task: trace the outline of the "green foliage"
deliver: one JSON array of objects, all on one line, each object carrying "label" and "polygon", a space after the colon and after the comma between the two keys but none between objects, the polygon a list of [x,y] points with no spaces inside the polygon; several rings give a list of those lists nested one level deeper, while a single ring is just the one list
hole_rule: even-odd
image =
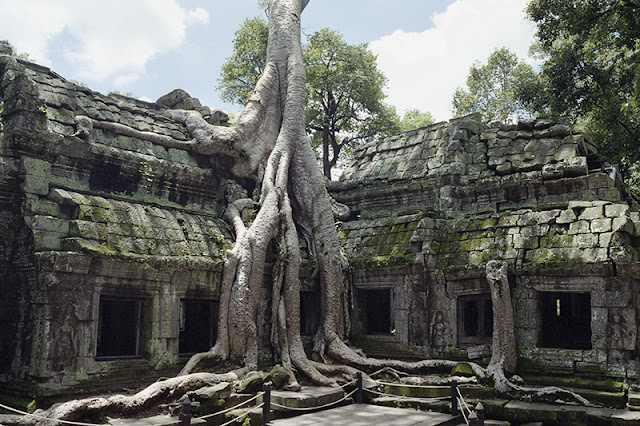
[{"label": "green foliage", "polygon": [[495,50],[489,57],[485,66],[477,62],[471,66],[467,80],[467,90],[458,87],[454,94],[452,102],[454,116],[460,116],[479,112],[485,122],[497,121],[506,122],[532,115],[533,111],[529,106],[521,101],[520,92],[534,90],[538,83],[538,79],[535,72],[531,66],[519,60],[516,55],[506,48],[501,48]]},{"label": "green foliage", "polygon": [[314,146],[322,148],[324,176],[331,178],[331,168],[338,164],[340,155],[346,151],[348,155],[357,144],[375,137],[382,137],[399,131],[398,120],[394,109],[383,103],[385,96],[383,90],[386,84],[386,78],[378,68],[375,55],[367,49],[367,44],[349,45],[338,32],[325,28],[311,35],[303,49],[307,74],[307,85],[308,99],[306,111],[306,122]]},{"label": "green foliage", "polygon": [[435,121],[433,117],[429,111],[421,111],[417,109],[412,109],[407,111],[406,111],[399,123],[400,129],[403,132],[405,132],[413,130],[433,124]]},{"label": "green foliage", "polygon": [[630,164],[640,160],[639,146],[640,134],[640,2],[627,0],[591,1],[555,0],[532,0],[527,7],[528,17],[536,23],[540,49],[546,60],[541,75],[542,87],[532,99],[539,109],[546,109],[552,113],[569,117],[593,135],[601,150],[612,161]]},{"label": "green foliage", "polygon": [[25,52],[18,54],[17,54],[15,49],[11,43],[7,40],[0,40],[0,51],[9,52],[10,56],[12,56],[18,59],[26,61],[31,61],[31,59],[27,53]]},{"label": "green foliage", "polygon": [[[108,95],[111,96],[115,95],[118,96],[122,96],[137,99],[137,97],[134,93],[130,92],[123,92],[116,90],[111,90]],[[78,84],[76,81],[74,84]],[[82,83],[79,84],[80,86]]]},{"label": "green foliage", "polygon": [[259,78],[262,74],[266,65],[268,34],[268,24],[263,18],[257,18],[246,19],[236,32],[233,41],[233,52],[223,65],[217,88],[220,92],[220,97],[227,102],[242,104],[247,100],[252,93]]},{"label": "green foliage", "polygon": [[68,81],[80,87],[84,88],[88,88],[88,85],[80,81],[71,79],[71,80]]}]

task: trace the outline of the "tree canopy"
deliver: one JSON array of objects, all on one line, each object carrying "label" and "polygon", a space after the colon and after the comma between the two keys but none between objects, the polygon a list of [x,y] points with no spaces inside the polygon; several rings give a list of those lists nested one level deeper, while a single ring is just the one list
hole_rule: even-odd
[{"label": "tree canopy", "polygon": [[429,111],[422,111],[418,109],[411,109],[406,111],[402,117],[399,124],[401,132],[405,132],[413,130],[433,124],[435,121],[432,115]]},{"label": "tree canopy", "polygon": [[266,63],[269,26],[263,18],[251,18],[244,21],[235,33],[233,41],[233,52],[223,65],[217,87],[223,100],[233,103],[242,104],[251,96],[259,78],[263,74]]},{"label": "tree canopy", "polygon": [[554,114],[567,116],[584,125],[586,131],[592,134],[604,153],[613,161],[636,162],[640,160],[638,145],[640,132],[640,2],[627,0],[606,1],[532,0],[527,7],[527,15],[537,24],[537,37],[546,61],[541,72],[541,83],[538,90],[530,93],[530,101],[536,103],[539,110],[545,108]]},{"label": "tree canopy", "polygon": [[349,149],[362,141],[398,132],[399,128],[395,111],[383,102],[385,96],[383,90],[386,84],[386,77],[378,69],[375,55],[368,50],[366,44],[349,45],[337,31],[324,28],[311,35],[303,49],[303,54],[307,71],[307,95],[306,124],[311,133],[312,144],[322,147],[323,163],[323,171],[326,177],[331,178],[331,169],[338,163],[341,152]]},{"label": "tree canopy", "polygon": [[[400,131],[399,120],[394,109],[384,103],[386,79],[377,66],[376,57],[367,48],[367,44],[349,45],[340,34],[325,27],[310,35],[307,43],[303,47],[303,55],[307,72],[307,95],[306,126],[315,148],[321,148],[324,175],[331,179],[331,171],[359,142],[386,136]],[[262,18],[247,19],[236,32],[233,44],[233,54],[223,66],[218,88],[223,99],[235,103],[242,104],[247,100],[264,68],[268,38],[268,25]]]},{"label": "tree canopy", "polygon": [[522,102],[520,92],[530,88],[536,84],[537,77],[535,72],[531,66],[518,59],[516,55],[508,49],[503,47],[496,50],[489,56],[486,65],[476,62],[471,66],[467,80],[467,90],[457,88],[454,94],[452,102],[454,115],[459,116],[474,113],[480,113],[484,121],[488,122],[493,121],[509,122],[515,119],[531,115],[533,112],[529,105]]}]

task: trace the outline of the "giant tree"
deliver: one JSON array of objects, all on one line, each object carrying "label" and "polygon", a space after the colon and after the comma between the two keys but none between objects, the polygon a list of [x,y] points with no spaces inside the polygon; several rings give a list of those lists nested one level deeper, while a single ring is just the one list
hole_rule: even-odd
[{"label": "giant tree", "polygon": [[454,94],[452,102],[454,115],[458,116],[479,112],[485,122],[497,121],[504,122],[523,117],[532,113],[527,104],[523,103],[519,94],[523,87],[529,87],[537,81],[536,73],[531,66],[519,60],[516,55],[506,48],[500,48],[491,53],[485,65],[477,62],[471,66],[467,80],[467,90],[458,87]]},{"label": "giant tree", "polygon": [[547,56],[542,72],[544,90],[537,90],[537,103],[546,107],[554,114],[567,116],[585,125],[587,131],[593,134],[603,151],[614,161],[638,162],[640,158],[639,144],[640,130],[640,2],[636,0],[602,1],[532,0],[527,7],[528,17],[537,24],[537,35],[542,53]]}]

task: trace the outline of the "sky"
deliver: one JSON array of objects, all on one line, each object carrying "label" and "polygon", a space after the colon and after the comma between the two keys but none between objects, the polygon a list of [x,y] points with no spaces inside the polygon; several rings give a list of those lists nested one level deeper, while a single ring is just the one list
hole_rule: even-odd
[{"label": "sky", "polygon": [[[152,101],[176,88],[182,88],[206,105],[232,112],[239,110],[241,106],[225,103],[218,96],[216,88],[221,66],[231,54],[234,33],[245,19],[266,14],[258,8],[257,0],[0,0],[0,40],[8,40],[19,53],[26,53],[32,61],[47,66],[67,79],[82,83],[92,89],[106,94],[114,90]],[[388,78],[387,101],[401,113],[413,108],[431,112],[437,121],[451,119],[451,100],[456,87],[465,87],[469,67],[476,61],[485,62],[492,51],[501,47],[509,48],[525,61],[535,65],[527,52],[533,40],[534,26],[523,15],[527,0],[311,0],[302,16],[303,38],[325,26],[339,31],[350,44],[366,43],[378,57],[378,65]]]}]

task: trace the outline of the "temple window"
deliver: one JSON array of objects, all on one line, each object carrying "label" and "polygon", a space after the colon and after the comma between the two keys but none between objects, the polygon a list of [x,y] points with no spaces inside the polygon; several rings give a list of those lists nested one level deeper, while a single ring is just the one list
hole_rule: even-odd
[{"label": "temple window", "polygon": [[463,346],[486,344],[491,343],[493,330],[493,310],[490,294],[486,294],[470,295],[457,297],[458,343]]},{"label": "temple window", "polygon": [[99,312],[98,333],[96,353],[96,358],[125,357],[134,357],[140,354],[139,348],[140,344],[140,328],[142,308],[142,300],[136,299],[127,299],[104,297],[100,298]]},{"label": "temple window", "polygon": [[541,312],[541,339],[540,346],[547,348],[578,349],[591,349],[591,293],[561,292],[540,292],[539,296]]}]

